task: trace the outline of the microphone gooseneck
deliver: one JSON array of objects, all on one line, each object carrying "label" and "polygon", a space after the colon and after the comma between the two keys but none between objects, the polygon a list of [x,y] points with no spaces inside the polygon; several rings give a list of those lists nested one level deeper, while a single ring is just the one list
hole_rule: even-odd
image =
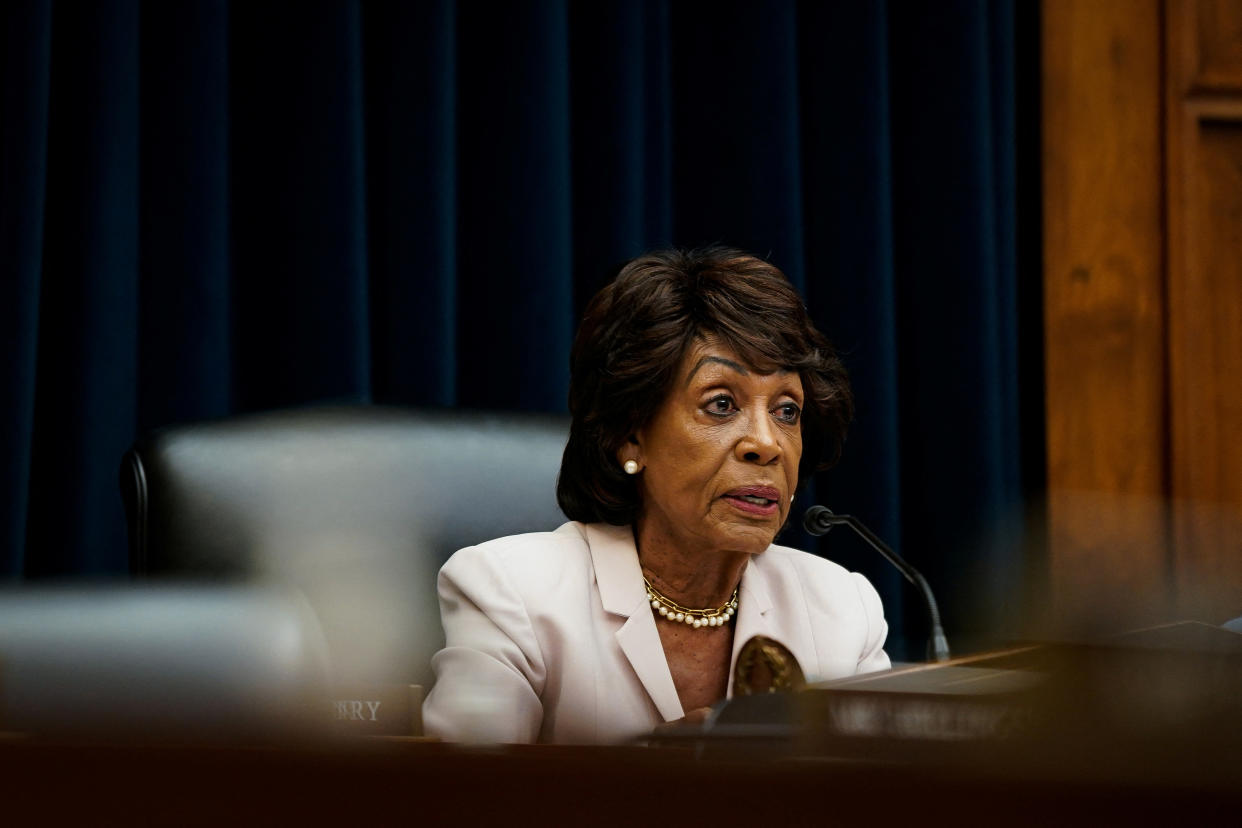
[{"label": "microphone gooseneck", "polygon": [[928,659],[940,662],[949,660],[950,654],[948,643],[941,625],[939,609],[931,589],[923,575],[853,516],[836,514],[823,505],[814,505],[806,511],[803,523],[804,530],[815,536],[822,536],[839,524],[847,525],[902,573],[905,578],[919,590],[926,603],[931,624],[931,632],[928,644]]}]

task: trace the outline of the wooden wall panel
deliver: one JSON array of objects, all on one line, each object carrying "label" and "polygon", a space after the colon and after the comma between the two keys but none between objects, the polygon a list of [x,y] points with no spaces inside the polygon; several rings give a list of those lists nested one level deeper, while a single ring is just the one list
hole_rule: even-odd
[{"label": "wooden wall panel", "polygon": [[1168,485],[1163,261],[1162,48],[1159,0],[1045,0],[1042,10],[1046,413],[1047,421],[1049,546],[1054,615],[1063,622],[1082,622],[1095,612],[1103,624],[1159,619],[1165,613],[1170,559],[1166,499]]},{"label": "wooden wall panel", "polygon": [[1088,2],[1045,0],[1043,7],[1045,302],[1050,563],[1056,615],[1077,622],[1089,608],[1106,627],[1190,617],[1214,623],[1242,614],[1242,0],[1153,0]]},{"label": "wooden wall panel", "polygon": [[[1234,0],[1176,0],[1172,8],[1173,15],[1186,15],[1189,19],[1190,27],[1186,34],[1193,38],[1194,49],[1188,56],[1192,61],[1191,83],[1196,90],[1210,90],[1242,92],[1242,4]],[[1171,21],[1172,26],[1178,25],[1177,21]]]},{"label": "wooden wall panel", "polygon": [[1167,37],[1170,70],[1167,79],[1168,302],[1172,503],[1174,520],[1173,569],[1178,610],[1184,615],[1217,622],[1242,613],[1242,0],[1186,0],[1170,6]]}]

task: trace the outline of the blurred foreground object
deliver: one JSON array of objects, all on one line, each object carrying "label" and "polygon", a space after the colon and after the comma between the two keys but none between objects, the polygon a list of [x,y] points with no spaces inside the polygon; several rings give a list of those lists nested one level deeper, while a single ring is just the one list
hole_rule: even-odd
[{"label": "blurred foreground object", "polygon": [[[418,410],[369,406],[335,406],[275,411],[162,429],[136,442],[121,464],[121,489],[127,513],[132,572],[139,576],[291,585],[305,594],[320,621],[328,647],[332,682],[344,685],[430,685],[430,656],[443,644],[435,579],[440,566],[457,549],[495,537],[554,528],[564,520],[555,502],[555,483],[567,432],[567,421],[551,416]],[[340,700],[366,701],[356,694]]]},{"label": "blurred foreground object", "polygon": [[800,693],[737,697],[720,709],[697,739],[702,755],[763,755],[935,766],[973,773],[1033,774],[1069,779],[1201,784],[1242,791],[1242,634],[1188,621],[1138,631],[1101,642],[1037,644],[935,664],[922,664],[812,685]]},{"label": "blurred foreground object", "polygon": [[327,665],[325,648],[315,615],[297,591],[250,587],[108,586],[18,587],[0,591],[0,730],[39,736],[75,736],[163,741],[239,739],[263,741],[323,732],[327,725]]}]

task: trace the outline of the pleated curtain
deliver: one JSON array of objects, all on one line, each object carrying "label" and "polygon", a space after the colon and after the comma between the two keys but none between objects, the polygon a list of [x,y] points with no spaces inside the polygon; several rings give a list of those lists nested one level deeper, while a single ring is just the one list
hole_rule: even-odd
[{"label": "pleated curtain", "polygon": [[[0,571],[11,578],[123,574],[127,561],[117,477],[119,457],[136,436],[161,425],[328,400],[494,409],[564,411],[569,347],[582,306],[622,261],[653,247],[727,243],[771,259],[799,286],[818,322],[845,354],[859,402],[843,462],[805,495],[862,518],[924,571],[940,595],[951,635],[996,636],[1040,569],[1029,542],[1031,503],[1038,498],[1042,438],[1037,264],[1029,263],[1032,165],[1032,11],[1007,0],[952,0],[928,5],[890,2],[295,2],[11,0],[3,6],[3,131],[0,161],[0,335],[7,357],[0,369]],[[838,529],[817,550],[869,575],[885,597],[895,656],[920,657],[925,628],[919,598],[878,558]],[[786,542],[817,547],[794,530]]]}]

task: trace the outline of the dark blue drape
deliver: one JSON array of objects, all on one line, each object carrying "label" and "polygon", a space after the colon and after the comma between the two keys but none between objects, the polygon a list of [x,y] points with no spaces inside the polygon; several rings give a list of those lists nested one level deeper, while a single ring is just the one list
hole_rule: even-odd
[{"label": "dark blue drape", "polygon": [[[563,411],[568,351],[579,310],[620,261],[656,246],[727,242],[770,258],[803,290],[813,314],[845,353],[858,393],[858,417],[841,466],[818,481],[812,495],[863,518],[925,571],[942,596],[949,631],[996,639],[1028,569],[1022,531],[1039,400],[1019,384],[1038,345],[1038,312],[1021,306],[1020,204],[1024,39],[1012,2],[957,0],[939,4],[779,2],[260,3],[18,0],[4,5],[0,332],[8,358],[0,372],[6,428],[0,436],[0,570],[12,577],[123,572],[126,550],[115,475],[119,456],[138,433],[162,424],[325,399]],[[856,542],[833,533],[821,550],[872,577],[885,597],[896,655],[917,655],[922,610],[897,576]]]}]

